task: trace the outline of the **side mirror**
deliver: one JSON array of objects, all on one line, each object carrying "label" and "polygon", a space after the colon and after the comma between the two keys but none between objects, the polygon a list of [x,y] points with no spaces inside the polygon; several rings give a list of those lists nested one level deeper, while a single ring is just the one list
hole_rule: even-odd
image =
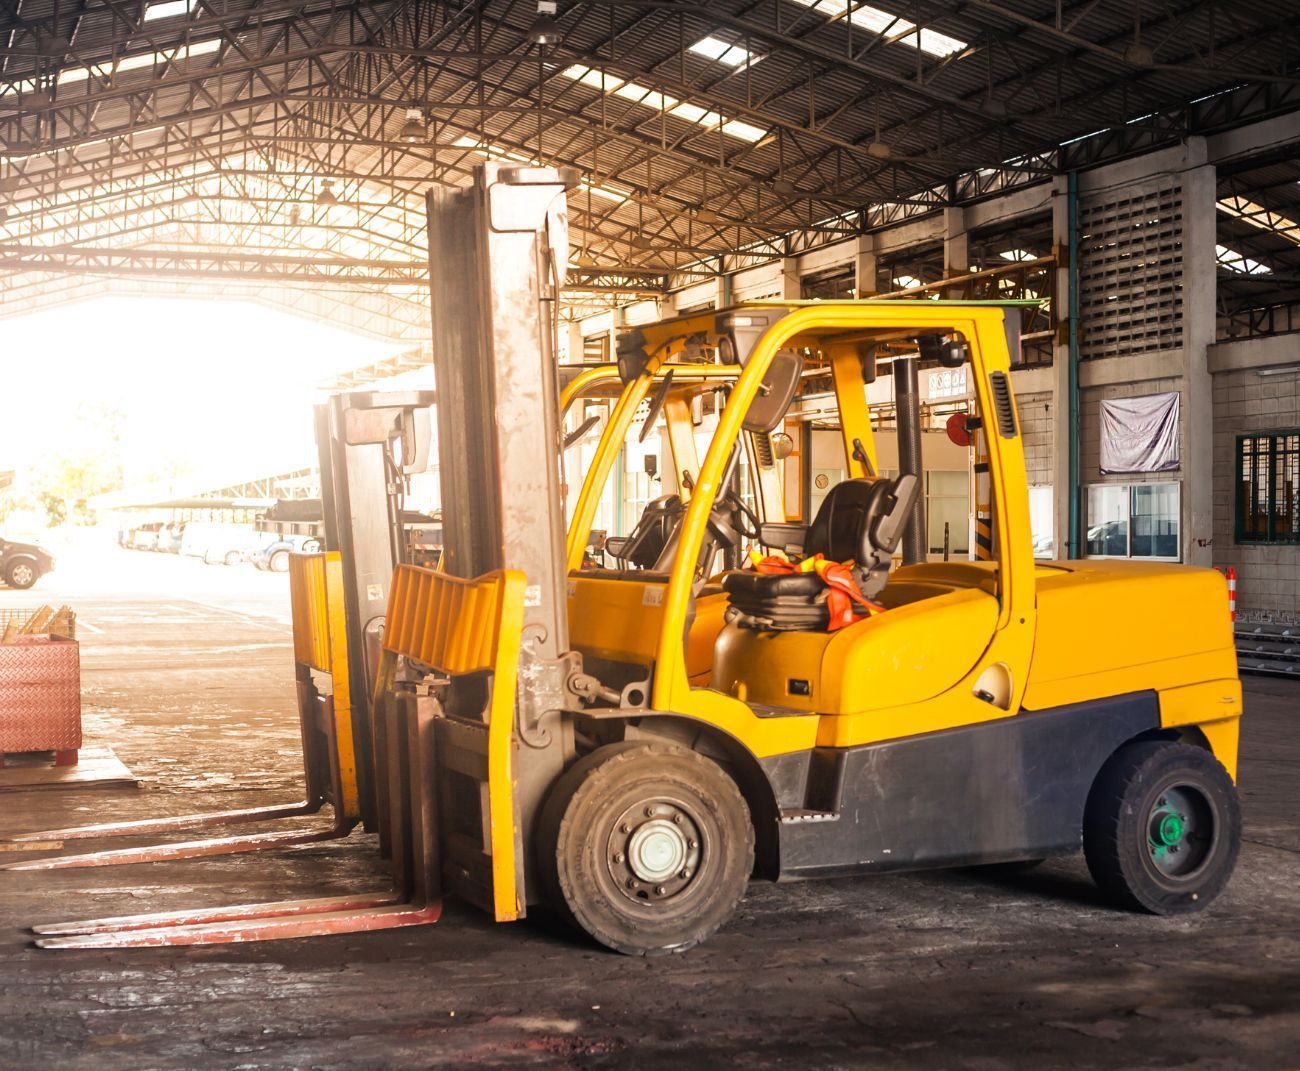
[{"label": "side mirror", "polygon": [[752,433],[770,433],[780,426],[798,390],[803,369],[803,358],[798,352],[791,350],[781,350],[774,357],[765,375],[757,395],[753,400],[743,422],[743,429]]},{"label": "side mirror", "polygon": [[969,358],[969,346],[959,333],[951,338],[936,334],[917,336],[918,351],[921,359],[927,361],[936,361],[943,367],[952,368],[961,367]]},{"label": "side mirror", "polygon": [[643,460],[643,468],[646,475],[652,479],[656,478],[658,474],[658,459],[657,455],[651,454],[645,454]]},{"label": "side mirror", "polygon": [[793,454],[794,448],[794,439],[786,432],[777,432],[771,436],[772,449],[774,457],[778,460],[784,460]]}]

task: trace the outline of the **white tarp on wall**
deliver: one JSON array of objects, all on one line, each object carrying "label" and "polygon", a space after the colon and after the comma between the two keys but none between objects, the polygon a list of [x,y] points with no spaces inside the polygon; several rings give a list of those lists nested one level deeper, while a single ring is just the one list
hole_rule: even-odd
[{"label": "white tarp on wall", "polygon": [[1178,437],[1179,413],[1179,392],[1168,392],[1124,399],[1102,400],[1101,407],[1100,471],[1104,474],[1172,471],[1180,468]]}]

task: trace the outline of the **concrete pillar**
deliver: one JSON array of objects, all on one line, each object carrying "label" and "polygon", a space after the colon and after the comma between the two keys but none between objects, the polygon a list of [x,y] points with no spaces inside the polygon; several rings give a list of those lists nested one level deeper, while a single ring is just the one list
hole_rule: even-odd
[{"label": "concrete pillar", "polygon": [[1216,336],[1216,167],[1207,163],[1206,140],[1198,137],[1187,140],[1188,164],[1196,165],[1182,175],[1183,263],[1183,390],[1181,419],[1188,434],[1184,436],[1182,530],[1183,560],[1191,565],[1213,566],[1213,378],[1208,367],[1208,351]]},{"label": "concrete pillar", "polygon": [[[969,240],[965,220],[965,210],[959,207],[952,207],[944,209],[944,250],[945,278],[968,273],[970,268],[969,249]],[[944,296],[959,299],[964,296],[961,288],[952,288]]]},{"label": "concrete pillar", "polygon": [[855,291],[858,298],[867,297],[877,292],[878,257],[875,251],[875,237],[871,235],[863,235],[856,238],[854,255]]},{"label": "concrete pillar", "polygon": [[799,263],[797,258],[784,258],[781,262],[782,290],[781,295],[782,300],[800,300],[802,296],[801,280],[799,270]]},{"label": "concrete pillar", "polygon": [[1070,352],[1066,328],[1069,310],[1069,275],[1068,252],[1069,232],[1067,182],[1065,175],[1053,179],[1052,200],[1052,242],[1063,254],[1055,272],[1054,317],[1061,326],[1053,347],[1053,396],[1055,417],[1053,435],[1053,465],[1054,557],[1062,559],[1068,557],[1070,481],[1069,459],[1071,438],[1069,392],[1069,368]]}]

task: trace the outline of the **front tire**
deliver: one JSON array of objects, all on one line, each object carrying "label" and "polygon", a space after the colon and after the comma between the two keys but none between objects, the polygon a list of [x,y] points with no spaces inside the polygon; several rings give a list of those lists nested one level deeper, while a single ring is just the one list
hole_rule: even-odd
[{"label": "front tire", "polygon": [[732,915],[747,886],[754,859],[754,834],[748,808],[733,780],[716,763],[694,752],[661,743],[625,742],[598,749],[577,762],[556,782],[542,811],[539,826],[540,870],[550,905],[601,944],[623,954],[647,956],[683,952],[708,938]]},{"label": "front tire", "polygon": [[272,554],[269,560],[268,565],[269,570],[276,573],[284,573],[288,571],[289,567],[289,552],[285,550],[280,550]]},{"label": "front tire", "polygon": [[7,586],[14,589],[23,590],[29,589],[33,586],[40,575],[39,569],[35,563],[26,559],[17,559],[6,566],[4,572],[4,579]]},{"label": "front tire", "polygon": [[1186,914],[1204,909],[1224,890],[1233,872],[1240,847],[1241,819],[1236,789],[1223,766],[1205,749],[1166,741],[1151,741],[1125,745],[1101,769],[1088,799],[1084,828],[1084,853],[1090,871],[1099,888],[1122,906],[1159,915]]}]

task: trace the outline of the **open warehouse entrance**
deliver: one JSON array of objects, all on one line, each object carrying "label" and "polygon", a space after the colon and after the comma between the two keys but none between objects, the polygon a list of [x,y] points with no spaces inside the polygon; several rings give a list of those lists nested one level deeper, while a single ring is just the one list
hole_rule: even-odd
[{"label": "open warehouse entrance", "polygon": [[1144,3],[534,0],[249,3],[242,0],[25,0],[0,12],[0,1065],[11,1067],[714,1066],[1284,1066],[1297,1049],[1296,651],[1300,196],[1300,23],[1292,6],[1222,0]]}]

